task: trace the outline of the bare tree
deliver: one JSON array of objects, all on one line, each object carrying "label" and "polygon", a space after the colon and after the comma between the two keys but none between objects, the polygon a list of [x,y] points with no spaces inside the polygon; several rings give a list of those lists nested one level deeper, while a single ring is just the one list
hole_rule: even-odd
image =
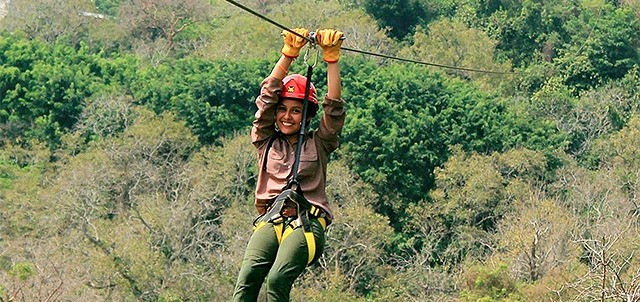
[{"label": "bare tree", "polygon": [[81,16],[81,12],[91,11],[93,6],[90,0],[69,0],[65,1],[53,0],[21,0],[19,1],[12,1],[7,4],[6,10],[7,14],[3,22],[9,31],[20,31],[24,32],[31,38],[41,38],[48,42],[53,42],[61,38],[65,38],[72,43],[77,43],[87,35],[90,19]]},{"label": "bare tree", "polygon": [[212,8],[207,0],[189,0],[185,1],[171,0],[127,0],[120,5],[119,15],[121,23],[125,30],[134,36],[140,38],[145,41],[150,42],[160,39],[166,41],[168,50],[173,51],[176,46],[176,38],[188,28],[199,22],[205,21],[211,13]]}]

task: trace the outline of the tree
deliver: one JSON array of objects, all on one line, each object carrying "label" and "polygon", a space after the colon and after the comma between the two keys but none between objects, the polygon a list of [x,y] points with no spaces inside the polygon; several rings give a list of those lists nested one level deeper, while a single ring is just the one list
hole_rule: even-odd
[{"label": "tree", "polygon": [[[496,63],[496,41],[492,40],[482,31],[467,27],[460,21],[443,19],[432,22],[426,32],[420,26],[416,31],[413,38],[413,44],[400,52],[401,55],[423,61],[463,68],[468,68],[507,72],[510,68],[509,63]],[[506,75],[489,74],[451,69],[446,69],[445,72],[465,78],[476,80],[484,90],[489,90],[497,88]]]},{"label": "tree", "polygon": [[3,97],[0,107],[0,126],[3,130],[0,136],[0,140],[15,140],[20,137],[24,142],[34,139],[47,142],[52,149],[58,145],[61,135],[73,127],[82,110],[84,100],[102,87],[103,81],[109,81],[109,77],[101,74],[109,64],[100,60],[99,56],[90,54],[86,48],[75,49],[60,43],[56,44],[48,44],[7,35],[0,38],[0,59],[3,63],[1,70],[0,91]]},{"label": "tree", "polygon": [[460,296],[460,301],[470,302],[473,301],[506,301],[510,302],[521,301],[525,301],[517,288],[517,282],[509,275],[507,266],[503,264],[494,267],[485,265],[476,265],[469,269],[465,274]]},{"label": "tree", "polygon": [[[245,5],[263,14],[269,18],[289,28],[304,27],[312,31],[323,28],[335,28],[344,32],[346,36],[342,46],[374,52],[391,53],[395,52],[396,44],[381,30],[370,16],[360,10],[347,9],[345,4],[338,0],[325,1],[317,5],[309,5],[307,1],[258,1],[253,6],[250,2]],[[282,40],[280,36],[281,29],[270,26],[264,26],[264,21],[224,1],[219,0],[214,12],[213,28],[207,34],[210,40],[207,45],[196,52],[198,56],[212,60],[222,59],[229,60],[252,60],[258,58],[276,60],[282,46]],[[298,64],[292,65],[292,69],[304,74],[306,66],[301,63],[307,48],[304,48]],[[343,58],[352,54],[347,51],[342,51]],[[315,58],[315,53],[311,52],[311,58]]]},{"label": "tree", "polygon": [[419,66],[396,65],[370,70],[366,64],[360,64],[358,69],[345,68],[344,82],[351,84],[345,87],[345,94],[351,95],[349,117],[343,131],[345,154],[353,164],[354,170],[366,181],[373,184],[376,191],[382,198],[376,206],[378,212],[390,217],[393,223],[401,219],[407,205],[428,199],[427,194],[434,186],[433,171],[447,161],[449,154],[449,146],[460,145],[463,150],[489,153],[517,146],[536,148],[554,148],[563,143],[553,128],[541,121],[533,121],[525,115],[519,116],[507,111],[506,104],[483,93],[464,81],[444,79],[441,74],[433,73]]},{"label": "tree", "polygon": [[96,8],[99,12],[112,16],[114,16],[117,14],[118,8],[122,1],[123,0],[96,0],[95,2]]},{"label": "tree", "polygon": [[509,1],[494,0],[490,1],[469,1],[461,5],[458,9],[455,18],[461,20],[470,27],[484,29],[490,37],[497,41],[498,57],[506,56],[515,67],[524,67],[541,59],[549,61],[554,59],[558,51],[569,38],[563,26],[567,21],[573,18],[578,7],[575,1],[568,0],[562,1],[537,1],[533,0],[517,1]]},{"label": "tree", "polygon": [[500,222],[499,239],[500,252],[496,253],[495,258],[509,263],[509,269],[517,280],[523,280],[529,283],[533,283],[543,278],[550,272],[564,266],[580,254],[577,245],[571,241],[571,237],[574,232],[575,223],[570,213],[556,202],[536,196],[532,191],[530,199],[517,201],[515,211],[506,215],[504,219]]},{"label": "tree", "polygon": [[167,111],[176,112],[187,124],[198,137],[203,144],[215,144],[220,137],[232,137],[236,132],[249,128],[255,109],[254,103],[260,83],[270,63],[262,60],[241,62],[225,61],[218,61],[212,62],[197,58],[187,58],[156,66],[145,67],[139,70],[126,85],[129,92],[141,103],[159,113]]},{"label": "tree", "polygon": [[[0,229],[4,241],[0,249],[0,271],[10,271],[24,263],[35,267],[30,278],[13,282],[12,275],[0,274],[0,280],[9,296],[19,290],[26,301],[51,299],[72,300],[94,300],[98,297],[120,300],[135,299],[146,301],[189,299],[223,301],[221,293],[230,293],[228,281],[236,273],[228,267],[241,260],[240,248],[236,258],[220,262],[229,254],[225,248],[237,239],[223,237],[223,215],[234,204],[249,200],[253,189],[252,180],[255,174],[255,149],[245,137],[224,141],[222,146],[197,150],[197,141],[184,125],[169,114],[157,116],[147,110],[128,104],[127,100],[116,94],[94,99],[84,112],[76,134],[69,134],[62,140],[70,144],[75,140],[67,138],[89,134],[95,136],[87,146],[84,140],[75,141],[81,145],[64,149],[76,151],[60,157],[56,166],[45,166],[39,174],[38,166],[47,162],[52,153],[42,146],[42,153],[28,152],[20,147],[3,149],[0,153],[0,171],[9,171],[9,190],[2,190]],[[101,124],[115,131],[107,133],[92,130]],[[12,168],[11,161],[25,169]],[[230,272],[228,276],[219,275],[222,270]]]},{"label": "tree", "polygon": [[156,47],[150,51],[166,51],[171,52],[175,51],[176,45],[176,41],[182,32],[200,22],[204,22],[209,17],[211,10],[210,2],[203,0],[175,1],[176,0],[125,0],[120,4],[118,15],[121,20],[121,25],[133,37],[137,37],[144,43],[153,43],[161,40],[165,43],[166,48]]},{"label": "tree", "polygon": [[631,10],[620,8],[615,8],[610,5],[603,5],[583,12],[580,18],[576,18],[566,25],[568,31],[576,42],[561,52],[556,64],[563,75],[567,86],[576,87],[576,92],[578,92],[602,85],[613,79],[619,79],[625,76],[629,70],[640,63],[640,56],[637,49],[640,44],[640,40],[635,33],[640,30],[640,22]]},{"label": "tree", "polygon": [[496,234],[503,218],[513,212],[516,200],[522,199],[528,186],[541,186],[547,169],[546,158],[540,153],[529,150],[514,150],[501,154],[496,153],[492,155],[466,154],[457,147],[444,167],[436,169],[436,188],[431,194],[432,202],[425,202],[412,207],[408,231],[415,232],[419,242],[431,256],[431,263],[453,267],[468,259],[483,259],[498,250]]},{"label": "tree", "polygon": [[31,39],[42,39],[47,42],[52,43],[59,40],[75,45],[87,37],[88,28],[93,20],[82,16],[81,12],[89,12],[93,10],[93,5],[91,1],[87,0],[70,0],[66,1],[46,0],[25,0],[23,1],[10,1],[7,5],[7,14],[3,22],[7,30],[11,32],[23,32]]},{"label": "tree", "polygon": [[640,265],[634,256],[638,250],[637,239],[638,235],[638,212],[637,194],[639,187],[637,137],[639,126],[638,119],[634,116],[627,127],[607,138],[602,138],[595,144],[594,148],[599,156],[599,168],[595,170],[587,170],[575,167],[568,167],[561,175],[558,186],[564,188],[566,208],[574,213],[577,218],[577,225],[572,240],[582,248],[582,254],[578,260],[583,269],[583,273],[558,285],[558,291],[583,299],[591,300],[614,299],[628,300],[637,297],[640,277]]},{"label": "tree", "polygon": [[417,5],[416,1],[408,0],[397,0],[389,1],[367,0],[363,3],[365,11],[378,21],[381,28],[388,28],[391,37],[398,39],[401,39],[411,32],[425,14],[421,6]]}]

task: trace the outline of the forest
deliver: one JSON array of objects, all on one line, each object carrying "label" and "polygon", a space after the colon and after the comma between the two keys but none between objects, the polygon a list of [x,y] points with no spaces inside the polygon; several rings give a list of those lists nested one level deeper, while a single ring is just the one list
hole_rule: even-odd
[{"label": "forest", "polygon": [[[347,116],[339,148],[329,161],[327,192],[336,218],[327,230],[327,245],[322,257],[297,279],[292,292],[293,302],[464,301],[640,301],[640,43],[640,0],[237,0],[244,5],[287,27],[334,28],[345,32],[343,47],[385,56],[342,50],[340,61]],[[0,5],[0,301],[229,301],[256,213],[253,205],[257,154],[248,136],[261,83],[280,56],[283,30],[224,0],[2,0]],[[326,87],[326,64],[319,62],[314,69],[314,83],[321,94]],[[309,63],[300,58],[292,66],[292,72],[304,73]]]}]

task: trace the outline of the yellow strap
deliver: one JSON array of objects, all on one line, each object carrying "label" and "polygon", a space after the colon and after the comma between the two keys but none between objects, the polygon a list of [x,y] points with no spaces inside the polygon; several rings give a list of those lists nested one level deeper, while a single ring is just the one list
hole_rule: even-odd
[{"label": "yellow strap", "polygon": [[312,205],[310,210],[309,211],[310,214],[314,216],[319,216],[321,212],[321,209],[317,207]]},{"label": "yellow strap", "polygon": [[[316,250],[315,238],[312,232],[305,232],[304,234],[307,242],[308,252],[308,260],[307,265],[311,263],[315,256]],[[323,217],[319,217],[318,220],[324,230],[326,230],[326,219]]]},{"label": "yellow strap", "polygon": [[[284,239],[282,230],[283,228],[283,224],[281,223],[277,223],[279,224],[273,224],[274,231],[275,231],[278,242],[279,245]],[[254,233],[268,223],[264,221],[262,221],[252,229]]]},{"label": "yellow strap", "polygon": [[284,240],[283,235],[283,224],[281,223],[277,224],[275,224],[273,225],[274,229],[275,232],[277,237],[278,243],[279,244],[281,244],[282,240]]},{"label": "yellow strap", "polygon": [[320,223],[324,231],[325,229],[326,231],[327,226],[327,222],[326,218],[322,217],[321,217],[319,218],[318,219],[318,220]]},{"label": "yellow strap", "polygon": [[[273,224],[273,227],[277,237],[278,243],[279,244],[292,233],[298,225],[295,222],[290,224],[283,232],[283,223]],[[308,260],[307,264],[310,264],[314,258],[316,250],[315,238],[313,232],[304,232],[305,239],[307,244],[308,252]],[[326,230],[326,225],[327,223],[325,217],[319,217],[318,220],[324,230]],[[258,225],[254,227],[253,231],[256,231],[268,223],[261,221]]]},{"label": "yellow strap", "polygon": [[256,231],[265,225],[267,223],[264,221],[262,221],[257,224],[259,225],[254,226],[253,230],[254,232]]},{"label": "yellow strap", "polygon": [[[316,250],[315,238],[313,232],[304,232],[305,239],[307,244],[308,252],[308,260],[307,264],[311,263],[315,256]],[[294,232],[298,225],[295,220],[286,228],[282,236],[282,241],[279,240],[279,243],[285,240],[288,236]],[[322,217],[317,219],[325,231],[326,229],[326,219]]]},{"label": "yellow strap", "polygon": [[311,263],[314,258],[316,250],[316,247],[315,240],[313,232],[304,232],[304,235],[306,239],[308,251],[308,258],[307,265]]}]

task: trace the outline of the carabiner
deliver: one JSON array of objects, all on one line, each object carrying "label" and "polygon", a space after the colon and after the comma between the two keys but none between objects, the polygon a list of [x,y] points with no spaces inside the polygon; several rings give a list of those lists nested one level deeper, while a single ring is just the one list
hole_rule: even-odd
[{"label": "carabiner", "polygon": [[[315,67],[318,61],[318,54],[319,52],[316,46],[315,41],[316,33],[314,32],[310,32],[309,35],[309,46],[306,50],[305,54],[304,55],[304,63],[311,67]],[[312,47],[315,51],[315,56],[313,64],[309,64],[308,62],[309,58],[309,52]]]}]

